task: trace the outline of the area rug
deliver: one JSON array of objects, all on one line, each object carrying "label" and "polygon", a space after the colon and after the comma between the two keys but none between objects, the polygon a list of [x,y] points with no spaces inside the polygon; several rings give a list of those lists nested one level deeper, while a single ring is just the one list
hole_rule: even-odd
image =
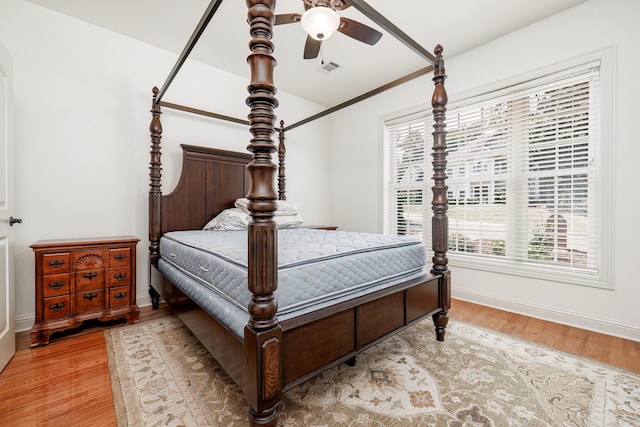
[{"label": "area rug", "polygon": [[[451,319],[444,343],[436,342],[431,321],[425,320],[380,343],[358,356],[356,366],[337,366],[285,393],[280,424],[287,426],[443,426],[452,427],[475,426],[640,426],[640,375],[570,355]],[[172,316],[105,331],[115,408],[119,426],[247,426],[247,405],[240,390],[177,317]]]}]

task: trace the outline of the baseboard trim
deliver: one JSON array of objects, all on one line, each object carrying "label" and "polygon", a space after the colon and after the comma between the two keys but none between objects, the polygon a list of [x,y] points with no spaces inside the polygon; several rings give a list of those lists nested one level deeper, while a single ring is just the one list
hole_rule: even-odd
[{"label": "baseboard trim", "polygon": [[[456,289],[451,291],[453,298],[535,318],[605,334],[635,341],[640,342],[640,326],[622,322],[598,316],[586,316],[582,314],[528,303],[524,301],[506,298],[464,290]],[[452,311],[452,317],[455,317],[455,311]]]},{"label": "baseboard trim", "polygon": [[[35,322],[35,314],[16,316],[15,321],[15,333],[19,332],[30,331],[33,326]],[[136,302],[139,307],[151,306],[151,299],[147,292],[147,294],[139,295],[136,296]]]},{"label": "baseboard trim", "polygon": [[142,307],[151,306],[151,299],[148,293],[143,294],[145,295],[140,296],[136,296],[136,302],[139,307]]},{"label": "baseboard trim", "polygon": [[15,332],[19,332],[28,331],[31,329],[35,322],[35,314],[16,316],[15,321]]}]

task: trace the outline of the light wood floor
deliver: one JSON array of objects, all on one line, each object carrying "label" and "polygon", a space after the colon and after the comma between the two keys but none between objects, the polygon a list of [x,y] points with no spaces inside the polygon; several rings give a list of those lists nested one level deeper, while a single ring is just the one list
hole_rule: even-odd
[{"label": "light wood floor", "polygon": [[550,322],[503,311],[454,299],[450,312],[451,318],[474,324],[560,350],[628,370],[640,373],[640,342],[633,341]]},{"label": "light wood floor", "polygon": [[[116,425],[111,391],[103,330],[107,327],[118,327],[123,324],[108,325],[88,322],[85,326],[70,333],[55,335],[50,344],[31,349],[28,332],[17,335],[17,352],[4,371],[0,373],[0,426],[74,426],[91,427]],[[452,318],[471,323],[615,366],[640,373],[640,343],[543,321],[461,301],[454,299],[451,311]],[[160,310],[154,311],[149,307],[142,308],[140,318],[142,322],[169,314],[169,310],[162,304]]]}]

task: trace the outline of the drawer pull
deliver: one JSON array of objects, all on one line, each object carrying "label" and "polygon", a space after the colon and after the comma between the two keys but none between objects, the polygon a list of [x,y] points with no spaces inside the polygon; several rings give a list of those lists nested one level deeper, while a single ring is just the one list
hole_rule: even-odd
[{"label": "drawer pull", "polygon": [[51,305],[49,305],[49,309],[55,312],[57,312],[64,308],[66,304],[59,302],[56,303]]},{"label": "drawer pull", "polygon": [[97,276],[99,274],[95,272],[88,272],[90,273],[85,273],[83,274],[83,278],[90,280],[91,280]]},{"label": "drawer pull", "polygon": [[118,300],[118,301],[122,301],[123,299],[127,297],[127,293],[123,292],[118,292],[120,293],[114,294],[114,298]]},{"label": "drawer pull", "polygon": [[93,299],[98,297],[98,293],[87,293],[83,295],[83,298],[87,300],[92,301]]},{"label": "drawer pull", "polygon": [[48,284],[48,286],[54,289],[54,290],[58,290],[62,287],[64,286],[65,282],[63,281],[56,281]]},{"label": "drawer pull", "polygon": [[65,261],[60,259],[56,259],[48,262],[49,265],[55,268],[57,268],[65,264]]},{"label": "drawer pull", "polygon": [[114,274],[114,276],[113,276],[116,280],[121,281],[127,277],[127,274],[125,273],[116,273],[118,274]]},{"label": "drawer pull", "polygon": [[115,256],[114,254],[114,259],[118,261],[121,261],[127,258],[128,257],[124,254],[116,254]]}]

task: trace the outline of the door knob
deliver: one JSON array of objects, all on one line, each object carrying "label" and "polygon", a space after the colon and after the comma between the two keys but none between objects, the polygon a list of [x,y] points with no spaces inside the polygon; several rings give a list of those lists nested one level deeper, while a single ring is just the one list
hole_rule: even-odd
[{"label": "door knob", "polygon": [[17,223],[22,223],[22,219],[18,218],[14,218],[12,215],[9,219],[9,225],[12,226]]}]

